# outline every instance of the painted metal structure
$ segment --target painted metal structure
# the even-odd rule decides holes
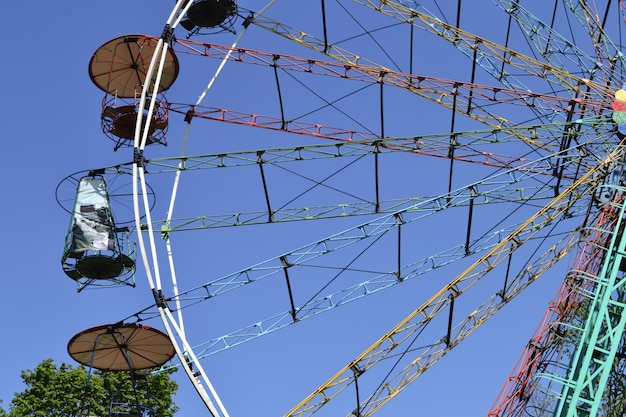
[[[139,81],[124,98],[132,101],[132,141],[127,127],[115,129],[115,120],[127,114],[103,112],[110,133],[123,132],[119,143],[132,147],[132,161],[100,169],[104,177],[132,177],[129,197],[139,255],[155,302],[120,321],[133,324],[160,318],[179,360],[173,365],[182,368],[213,417],[230,415],[202,365],[218,353],[402,284],[407,288],[423,276],[444,275],[441,288],[434,288],[413,310],[311,393],[286,412],[285,416],[308,416],[319,412],[364,417],[377,412],[537,280],[560,267],[563,258],[579,250],[579,256],[489,415],[595,416],[601,406],[605,384],[624,331],[622,257],[623,185],[605,181],[625,160],[623,144],[612,115],[613,96],[624,80],[626,59],[607,34],[606,16],[623,12],[623,6],[605,2],[602,15],[589,2],[555,1],[550,25],[515,0],[486,1],[506,17],[505,34],[496,41],[461,27],[461,1],[455,15],[411,1],[361,0],[336,2],[353,13],[362,36],[349,37],[335,21],[329,0],[314,6],[321,19],[289,11],[289,2],[272,0],[262,6],[247,1],[179,0],[167,19],[161,37],[140,36],[149,54],[139,49],[132,56],[145,58]],[[173,242],[184,233],[214,233],[246,227],[291,228],[284,239],[295,244],[268,259],[217,277],[175,266]],[[277,280],[288,290],[276,297],[279,310],[193,346],[189,343],[186,312],[233,291]],[[433,38],[470,64],[452,78],[418,73],[419,33]],[[195,102],[164,101],[163,90],[176,95],[175,75],[187,62],[214,62],[214,71]],[[247,189],[245,180],[231,187],[247,197],[215,198],[201,211],[202,196],[193,191],[179,191],[186,184],[220,186],[215,179],[223,172],[232,172],[231,178],[255,179],[257,188]],[[153,120],[172,122],[179,117],[181,155],[164,156],[148,144],[165,143],[165,129],[156,141]],[[397,34],[378,40],[378,31],[399,27],[410,45],[408,64],[395,61]],[[296,243],[295,236],[310,223],[335,225],[324,236],[313,235],[309,243]],[[233,70],[237,81],[254,79],[255,94],[218,88]],[[442,245],[421,235],[432,222],[451,233]],[[165,219],[154,219],[154,187],[170,198],[158,213],[166,213]],[[223,11],[222,22],[205,26],[199,10]],[[368,91],[368,100],[355,100],[343,109],[338,105],[354,92]],[[432,108],[433,114],[414,124],[414,109]],[[579,26],[563,28],[560,12],[571,18]],[[212,126],[194,136],[191,123]],[[179,25],[185,29],[187,40],[173,36]],[[437,126],[442,133],[426,133],[421,125]],[[564,339],[574,348],[569,352],[558,351]],[[312,277],[323,282],[318,289],[307,287]],[[337,31],[346,37],[345,43],[330,40]],[[353,177],[341,173],[363,163]],[[232,200],[241,205],[221,208],[220,202]],[[215,133],[230,135],[225,143],[214,139]],[[550,399],[537,408],[534,395]],[[204,33],[226,42],[205,42]],[[201,152],[186,152],[199,140]],[[306,179],[303,184],[277,173]],[[191,333],[205,333],[197,322]],[[303,139],[323,141],[319,144],[296,142]],[[327,192],[303,198],[320,188]],[[313,97],[305,100],[300,86]],[[271,44],[281,50],[261,50]],[[481,288],[479,298],[468,295]],[[378,30],[365,29],[380,22]],[[358,12],[372,20],[356,18]]]

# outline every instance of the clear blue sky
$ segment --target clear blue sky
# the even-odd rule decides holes
[[[76,292],[76,286],[62,271],[60,261],[70,218],[55,202],[56,185],[71,173],[130,161],[130,149],[113,150],[113,143],[104,136],[99,123],[103,93],[90,81],[87,69],[91,56],[102,43],[125,34],[159,35],[174,2],[116,1],[108,2],[3,2],[6,29],[0,75],[5,83],[0,109],[5,159],[2,175],[4,236],[3,243],[3,332],[0,399],[6,409],[14,393],[23,390],[19,371],[35,367],[43,359],[74,363],[67,353],[67,341],[82,329],[121,320],[153,302],[141,264],[136,275],[137,287]],[[207,358],[204,365],[231,416],[275,416],[287,411],[371,344],[465,267],[465,260],[449,269],[423,276],[277,332]],[[383,416],[401,415],[476,416],[487,412],[556,290],[572,257],[568,257],[379,412]],[[279,225],[226,228],[176,235],[173,242],[180,284],[183,289],[207,282],[376,217]],[[301,116],[302,121],[380,132],[378,86],[356,96],[339,101],[339,97],[357,85],[335,77],[318,77],[304,87],[299,75],[281,74],[281,86],[287,118]],[[192,344],[209,340],[289,308],[283,276],[277,275],[272,282],[249,285],[186,311],[187,331]],[[213,170],[183,178],[178,205],[180,216],[204,214],[203,210],[243,212],[264,208],[257,166],[239,170]],[[230,62],[203,104],[226,109],[279,116],[273,73],[268,66],[240,65]],[[194,119],[187,154],[214,153],[324,143],[321,139]],[[447,191],[448,162],[439,158],[406,156],[381,162],[381,188],[387,198],[440,195]],[[450,114],[432,103],[391,88],[385,90],[385,131],[388,136],[409,136],[450,132]],[[465,241],[465,208],[450,215],[429,217],[407,232],[403,257],[406,264]],[[472,67],[466,57],[428,33],[417,31],[413,73],[469,81]],[[356,37],[341,46],[393,69],[390,55],[401,71],[408,72],[408,27],[371,33],[383,42],[386,55],[366,36]],[[215,71],[216,60],[180,54],[180,75],[167,97],[171,102],[194,103]],[[507,16],[487,0],[479,10],[465,1],[460,25],[503,44]],[[268,16],[319,36],[319,6],[278,0]],[[252,26],[241,40],[241,47],[297,56],[327,58]],[[372,160],[338,174],[330,186],[370,200],[373,194]],[[279,178],[280,171],[267,171],[275,206],[297,196],[311,182]],[[167,147],[148,147],[147,158],[179,155],[184,128],[181,115],[172,114]],[[180,417],[208,415],[183,375],[178,372]],[[391,237],[385,247],[366,254],[361,267],[382,272],[394,268],[395,256]],[[328,20],[330,37],[360,31],[332,0]],[[453,190],[495,172],[495,168],[455,165]],[[154,219],[164,219],[172,176],[156,177],[151,184],[158,190]],[[489,222],[491,209],[499,219],[514,207],[505,204],[494,209],[485,208],[475,227],[477,231],[504,226]],[[344,2],[359,13],[357,20],[369,29],[395,22]],[[521,124],[532,118],[522,107],[500,104],[493,111]],[[305,167],[303,173],[320,181],[336,169],[331,162],[318,161]],[[301,302],[326,282],[313,272],[296,298]],[[459,313],[470,311],[492,294],[477,287]],[[491,153],[519,155],[529,149],[510,144],[488,148]],[[230,44],[234,34],[195,37],[198,41]],[[315,205],[337,194],[328,190],[304,199],[304,205]],[[427,345],[441,336],[442,325],[416,344]],[[478,129],[480,124],[459,118],[456,130]],[[354,407],[352,395],[345,397],[339,408],[347,413]],[[336,109],[312,111],[323,106],[323,100],[338,100]],[[498,86],[497,82],[483,73],[479,83]],[[456,5],[444,12],[454,23]],[[518,221],[533,212],[536,207],[515,215]],[[240,6],[257,8],[256,2],[240,0]],[[540,2],[534,2],[540,16],[548,14]],[[362,126],[358,127],[346,114],[355,114]],[[365,281],[370,275],[364,274],[349,283]],[[335,291],[349,285],[335,282]],[[497,287],[501,276],[490,281]],[[147,323],[161,329],[159,321]],[[389,261],[378,266],[379,257]]]

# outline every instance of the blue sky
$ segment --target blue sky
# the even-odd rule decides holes
[[[66,350],[69,339],[84,329],[121,320],[153,303],[141,263],[136,274],[137,286],[76,292],[76,284],[64,275],[60,262],[71,216],[56,205],[55,190],[66,175],[131,161],[131,149],[113,150],[114,144],[101,132],[100,115],[104,93],[89,80],[88,62],[99,45],[124,34],[159,35],[173,3],[138,0],[113,2],[39,2],[32,13],[14,1],[2,4],[8,27],[0,75],[5,81],[4,98],[0,103],[3,143],[7,148],[2,178],[4,231],[3,258],[4,327],[0,397],[6,409],[14,393],[24,389],[18,374],[47,358],[73,363]],[[470,259],[464,259],[448,267],[423,276],[206,358],[203,364],[230,414],[272,416],[286,412],[469,265]],[[482,415],[488,410],[560,283],[573,253],[519,296],[378,413],[382,415]],[[172,237],[177,273],[182,290],[195,287],[379,217],[374,214],[361,217],[221,228],[177,233]],[[378,87],[329,76],[314,76],[280,71],[280,84],[286,118],[379,134],[381,130]],[[336,197],[371,202],[374,186],[371,157],[342,169],[332,160],[307,161],[290,172],[290,165],[266,172],[273,206],[299,201],[295,207],[344,202]],[[212,339],[290,308],[282,274],[198,304],[183,313],[191,345]],[[211,212],[239,213],[265,209],[258,166],[184,173],[177,202],[177,216],[196,216]],[[399,72],[409,72],[408,28],[391,26],[395,21],[346,2],[357,14],[354,21],[331,1],[328,22],[330,38],[346,38],[342,47]],[[206,106],[272,116],[280,116],[273,68],[229,62],[204,100]],[[192,122],[186,154],[211,154],[332,143],[323,139],[198,119]],[[384,199],[436,196],[447,193],[449,160],[421,155],[403,154],[380,159],[380,189]],[[331,281],[321,267],[293,278],[297,304],[321,290],[331,293],[393,268],[396,256],[394,237],[387,236],[371,248],[360,247],[331,261],[355,259],[353,275]],[[387,84],[384,91],[385,135],[408,137],[451,131],[450,111]],[[405,232],[402,255],[407,264],[465,241],[467,207],[425,218]],[[466,56],[433,35],[418,31],[412,73],[468,82],[472,66]],[[179,53],[180,74],[167,96],[174,103],[193,104],[214,74],[219,60]],[[487,0],[484,11],[464,6],[460,25],[498,43],[504,43],[507,16]],[[325,57],[252,25],[241,39],[241,48],[330,61]],[[267,16],[320,37],[319,5],[278,0]],[[506,226],[498,221],[511,213],[515,225],[548,201],[545,197],[519,210],[515,204],[482,205],[473,225],[476,234]],[[167,147],[147,147],[146,158],[179,156],[185,127],[181,115],[171,113]],[[459,189],[501,171],[485,164],[455,164],[451,189]],[[180,417],[208,415],[183,373],[178,371]],[[481,304],[502,281],[501,273],[464,295],[468,301],[458,306],[457,318]],[[148,176],[158,198],[152,218],[163,220],[171,192],[171,174]],[[538,123],[522,106],[497,103],[489,109],[515,123]],[[511,157],[526,155],[530,149],[517,143],[500,143],[476,148]],[[230,33],[193,37],[200,42],[231,44],[236,37]],[[532,90],[559,96],[567,93],[546,90],[542,80],[521,77]],[[484,125],[459,116],[454,131],[485,129]],[[443,324],[415,343],[427,345],[442,336]],[[338,400],[337,409],[346,414],[354,408],[352,395]],[[386,27],[367,36],[349,38],[360,31],[357,21],[367,28]],[[454,19],[456,6],[443,11],[427,5],[433,13]],[[478,84],[501,85],[479,69]],[[541,2],[532,2],[538,16],[548,15]],[[240,7],[258,7],[255,2],[240,0]],[[529,48],[517,34],[515,47]],[[146,324],[162,329],[156,319]],[[325,188],[311,186],[315,182],[327,184]],[[159,260],[166,264],[160,245]],[[185,31],[175,32],[183,40]]]

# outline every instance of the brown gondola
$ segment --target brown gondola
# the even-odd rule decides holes
[[[102,130],[111,139],[116,142],[115,149],[125,146],[132,146],[135,132],[135,126],[140,112],[142,92],[146,81],[150,63],[155,53],[159,39],[143,35],[126,35],[109,41],[98,48],[91,58],[89,65],[89,75],[94,84],[106,93],[101,112]],[[150,94],[156,94],[156,105],[147,124],[148,113],[147,111],[151,96],[149,95],[145,100],[142,113],[143,127],[148,129],[147,144],[159,143],[165,145],[168,122],[167,104],[162,92],[170,88],[178,76],[179,68],[178,59],[171,48],[167,48],[157,89],[154,92],[157,70],[155,69],[149,88]]]

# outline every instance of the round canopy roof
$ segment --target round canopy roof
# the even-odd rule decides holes
[[[235,15],[237,11],[236,3],[232,0],[198,0],[190,7],[187,13],[187,16],[191,23],[199,27],[207,28],[216,27],[225,22],[230,17]]]
[[[116,95],[123,98],[134,98],[141,92],[151,60],[158,42],[158,38],[151,37],[144,35],[126,35],[109,41],[98,48],[92,57],[89,64],[89,76],[97,87],[107,93]],[[168,48],[158,91],[162,92],[170,88],[178,76],[179,66],[177,58],[172,49]]]
[[[113,324],[94,327],[83,331],[74,336],[68,343],[68,352],[73,359],[83,365],[104,371],[124,371],[146,369],[161,366],[172,358],[175,353],[174,347],[165,333],[151,327],[139,324]]]

